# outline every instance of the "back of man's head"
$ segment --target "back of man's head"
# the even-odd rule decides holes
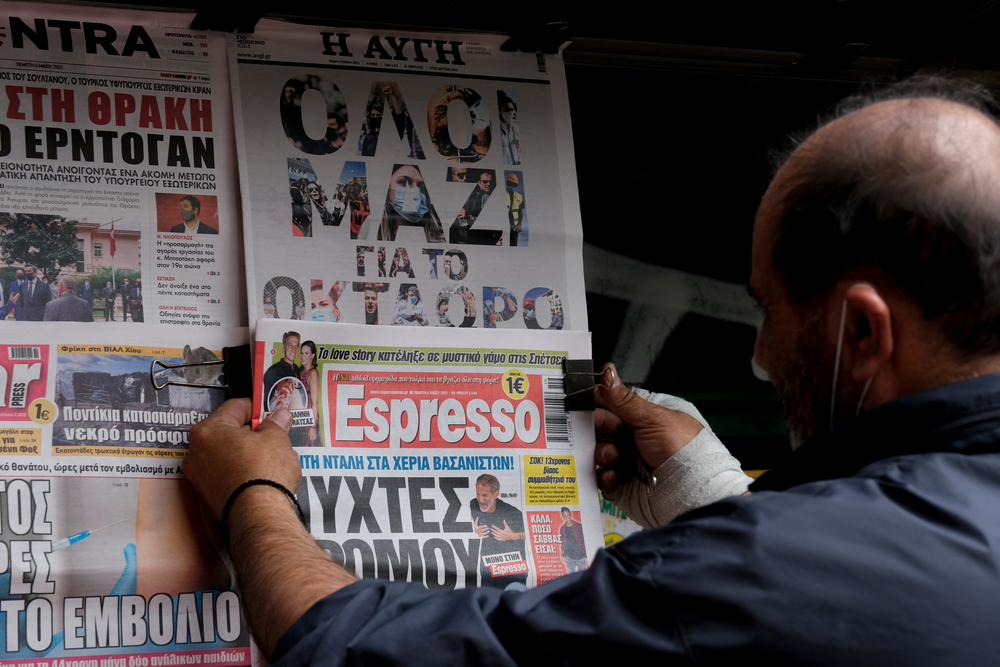
[[[835,118],[817,129],[786,160],[795,167],[782,196],[788,213],[775,230],[774,263],[793,301],[802,304],[827,294],[839,278],[852,278],[897,284],[919,305],[924,317],[968,357],[1000,353],[1000,211],[1000,128],[996,121],[997,104],[984,88],[964,82],[924,77],[843,101]]]

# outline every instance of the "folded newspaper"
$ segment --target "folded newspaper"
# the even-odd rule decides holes
[[[362,326],[263,320],[257,323],[254,371],[255,424],[281,406],[293,412],[291,437],[302,462],[303,482],[297,493],[312,533],[333,557],[359,576],[421,582],[434,591],[479,585],[501,587],[517,582],[532,586],[584,568],[603,542],[593,463],[594,439],[592,411],[565,411],[563,359],[590,357],[588,332],[416,330]]]

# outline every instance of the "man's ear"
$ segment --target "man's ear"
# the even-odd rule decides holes
[[[845,347],[849,347],[850,360],[848,370],[855,381],[866,382],[892,356],[894,349],[892,314],[888,304],[875,287],[867,283],[855,283],[846,289],[844,295],[847,305],[845,340]]]

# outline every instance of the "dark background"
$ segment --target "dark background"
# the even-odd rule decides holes
[[[928,3],[871,0],[752,2],[747,1],[602,3],[595,8],[569,2],[287,2],[242,0],[215,4],[213,9],[180,3],[131,3],[126,6],[200,11],[194,28],[250,31],[262,15],[321,25],[494,32],[510,35],[509,49],[553,52],[571,39],[563,54],[567,70],[584,233],[589,316],[595,364],[611,359],[621,364],[636,326],[654,330],[664,313],[661,340],[643,343],[639,363],[627,363],[626,380],[654,390],[673,392],[696,402],[716,431],[748,468],[772,467],[787,450],[787,439],[776,396],[768,383],[755,379],[750,367],[755,327],[713,315],[712,306],[688,310],[672,301],[668,288],[622,295],[600,278],[617,267],[640,267],[651,283],[663,272],[722,287],[745,285],[749,270],[751,228],[754,212],[771,174],[769,154],[788,145],[788,134],[810,127],[841,98],[865,85],[882,85],[916,73],[949,73],[977,80],[995,90],[1000,89],[1000,50],[996,49],[1000,15],[1000,0],[956,0]]]

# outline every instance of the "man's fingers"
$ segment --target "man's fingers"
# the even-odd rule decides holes
[[[604,492],[610,492],[614,490],[618,483],[618,479],[616,471],[610,468],[602,468],[597,471],[597,484],[599,489]]]
[[[597,444],[595,451],[595,462],[600,466],[609,466],[613,464],[618,460],[619,456],[618,448],[612,442],[602,442]]]
[[[284,408],[282,408],[272,413],[269,417],[261,422],[256,430],[265,434],[272,430],[280,430],[287,435],[292,425],[292,417],[290,411]]]
[[[608,409],[603,409],[599,408],[595,410],[594,418],[595,420],[595,432],[599,436],[612,437],[618,426],[624,421],[620,417],[616,415]]]
[[[228,425],[236,427],[241,427],[250,423],[252,412],[252,401],[248,398],[237,398],[228,400],[218,407],[205,421],[211,420],[211,423],[219,425]]]

